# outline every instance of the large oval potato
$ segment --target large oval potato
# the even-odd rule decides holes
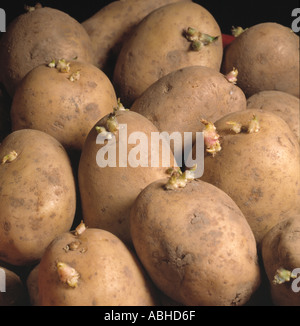
[[[238,69],[239,75],[237,85],[243,90],[247,97],[264,90],[274,90],[283,91],[299,97],[299,36],[289,28],[277,23],[269,22],[254,25],[248,28],[241,34],[228,46],[224,52],[224,57],[222,67],[222,71],[225,75],[234,67]]]
[[[192,139],[194,145],[196,138],[196,132],[202,131],[203,126],[199,120],[204,119],[214,122],[226,114],[232,112],[246,109],[246,98],[241,89],[234,84],[229,82],[221,73],[212,68],[201,66],[189,66],[172,72],[161,78],[150,86],[144,91],[140,97],[136,99],[130,109],[141,114],[151,121],[161,132],[165,131],[170,134],[180,132],[183,140],[185,132],[193,132]],[[178,149],[182,152],[182,148]]]
[[[269,282],[271,295],[273,303],[278,306],[300,306],[300,275],[300,258],[299,254],[300,238],[300,220],[299,209],[298,214],[290,215],[283,221],[277,224],[271,229],[268,232],[263,239],[262,244],[262,256],[264,265]]]
[[[162,166],[161,162],[162,152],[162,147],[152,149],[151,144],[152,133],[159,133],[156,127],[145,117],[135,112],[127,111],[117,111],[113,117],[113,121],[117,121],[119,128],[110,142],[101,138],[96,128],[102,127],[106,128],[109,115],[101,119],[90,132],[85,142],[79,162],[78,177],[83,219],[88,226],[108,230],[117,236],[127,244],[132,245],[129,227],[129,220],[130,208],[137,196],[144,187],[153,181],[166,176],[166,172],[170,165]],[[170,147],[163,147],[169,151],[170,164],[174,164],[173,157]],[[157,164],[152,164],[151,158],[158,157]]]
[[[272,112],[280,116],[284,120],[285,120],[292,130],[296,135],[300,142],[300,130],[299,126],[300,124],[299,117],[300,99],[295,96],[285,92],[273,90],[267,91],[261,91],[250,96],[247,100],[247,108],[255,108],[264,110]]]
[[[24,13],[16,18],[8,25],[6,33],[3,33],[0,44],[0,72],[1,80],[10,96],[13,96],[17,85],[28,72],[33,68],[41,64],[46,64],[56,58],[63,58],[70,60],[77,58],[81,61],[94,63],[94,58],[90,38],[83,26],[76,20],[64,12],[53,8],[36,6],[35,10]]]
[[[152,306],[156,304],[156,290],[143,269],[135,254],[128,249],[119,238],[107,231],[94,228],[87,228],[79,233],[73,232],[64,233],[56,237],[48,247],[41,260],[38,273],[39,306]]]
[[[114,72],[113,81],[117,93],[126,107],[130,107],[134,100],[154,82],[165,75],[173,71],[187,66],[196,65],[207,66],[219,70],[221,63],[223,50],[220,27],[214,18],[205,8],[198,4],[188,1],[179,1],[159,8],[150,13],[137,27],[123,46],[117,60]],[[193,50],[192,43],[187,38],[187,31],[191,27],[201,33],[213,37],[219,37],[210,43],[207,41],[199,51]]]
[[[155,181],[146,187],[137,198],[132,208],[130,218],[130,226],[133,243],[138,256],[149,275],[158,288],[172,299],[185,305],[233,306],[245,304],[257,289],[260,283],[260,269],[258,265],[256,243],[253,233],[243,214],[230,197],[217,187],[199,180],[188,182],[185,187],[165,190],[168,179]]]
[[[297,201],[299,190],[300,160],[298,139],[284,120],[274,113],[257,109],[247,109],[247,110],[231,113],[219,119],[215,124],[216,130],[220,138],[221,150],[214,155],[206,153],[204,161],[204,172],[201,179],[218,187],[228,194],[237,204],[244,214],[253,231],[259,247],[262,239],[268,230],[280,221],[290,209],[294,207]],[[241,130],[234,131],[233,123],[240,124]]]
[[[0,145],[0,208],[0,260],[13,265],[31,265],[40,259],[45,249],[56,235],[69,230],[73,222],[76,206],[75,184],[70,161],[62,145],[51,136],[38,130],[23,129],[9,134]]]
[[[12,129],[16,130],[29,128],[43,131],[54,137],[68,150],[81,150],[85,140],[90,130],[97,121],[117,107],[117,100],[114,88],[106,75],[99,69],[90,63],[75,61],[63,62],[63,67],[59,69],[59,59],[55,67],[51,68],[47,65],[40,65],[32,69],[23,79],[19,84],[14,95],[11,108],[11,113]],[[64,67],[67,71],[62,72]]]
[[[110,77],[112,76],[116,60],[123,45],[138,23],[152,11],[164,5],[179,1],[191,1],[189,0],[125,0],[119,0],[108,3],[91,17],[82,22],[82,25],[86,30],[92,42],[96,65]]]

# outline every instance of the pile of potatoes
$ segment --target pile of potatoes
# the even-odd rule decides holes
[[[0,39],[0,277],[5,275],[5,291],[0,287],[0,306],[187,306],[300,305],[300,244],[299,61],[299,37],[289,28],[272,21],[234,29],[231,43],[225,46],[219,24],[206,8],[191,0],[121,0],[111,2],[85,21],[79,22],[66,13],[40,4],[30,7],[10,24]],[[163,134],[178,136],[182,141],[159,142],[154,147],[152,136]],[[193,158],[194,165],[187,165],[186,157]],[[169,161],[163,160],[163,153],[168,153]]]

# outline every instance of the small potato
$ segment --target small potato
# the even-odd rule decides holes
[[[220,27],[212,15],[202,6],[191,1],[181,1],[169,4],[159,8],[152,12],[140,22],[134,31],[126,41],[122,48],[117,60],[113,77],[113,83],[117,93],[126,107],[130,107],[132,104],[149,86],[162,77],[171,72],[187,66],[198,65],[210,67],[219,71],[221,64],[223,51]],[[199,47],[193,46],[194,42],[190,40],[190,33],[196,38],[195,42]],[[198,41],[200,34],[205,40]]]
[[[117,107],[117,98],[113,87],[107,76],[99,69],[90,63],[75,61],[56,60],[56,67],[51,68],[47,65],[40,65],[32,69],[23,79],[18,86],[14,95],[11,108],[11,113],[12,129],[16,130],[29,128],[43,131],[49,134],[55,138],[68,150],[74,150],[81,151],[83,145],[89,131],[99,119],[112,111],[114,107]]]
[[[274,90],[286,92],[295,96],[299,97],[299,36],[289,28],[277,23],[271,22],[265,22],[250,27],[241,34],[225,49],[223,62],[221,71],[226,74],[234,67],[238,69],[239,73],[237,84],[244,92],[247,98],[258,92],[265,90]]]
[[[300,102],[299,98],[295,96],[285,92],[279,91],[262,91],[252,95],[252,96],[247,99],[247,108],[251,109],[252,108],[260,109],[272,112],[280,116],[284,120],[285,120],[292,130],[296,135],[300,142],[300,136],[299,125],[300,123],[299,118]]]
[[[194,145],[196,138],[196,132],[202,131],[203,127],[200,121],[202,118],[214,122],[226,114],[232,112],[246,109],[246,98],[242,90],[232,83],[231,83],[220,73],[214,69],[202,66],[190,66],[174,71],[163,77],[151,85],[140,97],[136,99],[130,109],[141,114],[151,121],[161,132],[165,131],[170,134],[180,132],[183,140],[185,132],[193,132],[192,139]]]
[[[16,18],[8,25],[6,33],[3,33],[0,44],[0,72],[1,80],[10,96],[12,97],[18,84],[27,73],[35,67],[41,64],[45,64],[56,58],[63,58],[70,60],[77,58],[82,61],[94,63],[94,59],[90,37],[80,23],[66,13],[56,9],[37,5],[34,9],[22,14]]]
[[[282,220],[287,212],[294,207],[297,201],[299,192],[300,160],[298,139],[284,120],[274,113],[256,109],[247,109],[247,110],[231,113],[219,119],[215,124],[216,131],[220,138],[220,150],[213,155],[207,152],[204,159],[204,172],[201,179],[218,187],[228,194],[236,203],[242,211],[252,229],[259,247],[262,239],[269,229]],[[208,140],[214,140],[211,133]]]
[[[191,1],[189,0],[128,0],[124,1],[114,1],[109,3],[89,18],[82,22],[82,25],[86,30],[92,42],[92,46],[95,54],[95,60],[98,67],[110,77],[112,76],[116,60],[123,45],[139,22],[151,12],[160,7],[167,4],[179,1]]]
[[[258,264],[255,238],[247,221],[240,210],[230,197],[217,187],[199,180],[192,180],[182,187],[165,189],[170,180],[164,179],[155,181],[146,187],[137,198],[132,208],[130,216],[130,227],[133,241],[136,252],[147,272],[157,287],[175,302],[191,306],[229,306],[244,305],[256,291],[260,283],[260,269]]]
[[[38,275],[39,301],[39,306],[152,306],[156,304],[156,291],[144,271],[135,254],[128,249],[116,236],[107,231],[94,228],[82,228],[84,224],[80,224],[80,232],[67,232],[56,237],[48,247],[40,262]]]
[[[300,238],[300,216],[298,210],[298,214],[292,215],[288,215],[285,220],[277,224],[271,229],[268,232],[263,239],[262,246],[262,258],[269,282],[272,300],[275,305],[280,306],[300,306],[300,258],[299,254]]]
[[[38,130],[23,129],[9,134],[0,145],[0,220],[0,260],[13,265],[31,265],[40,259],[45,249],[56,235],[69,230],[72,225],[75,213],[76,203],[75,183],[69,158],[61,144],[51,136]]]

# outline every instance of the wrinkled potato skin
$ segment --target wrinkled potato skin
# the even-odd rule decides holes
[[[259,246],[263,237],[267,231],[281,220],[286,212],[292,208],[297,200],[299,189],[299,144],[297,138],[285,121],[273,113],[256,109],[249,109],[229,114],[218,120],[215,124],[218,133],[221,137],[222,150],[214,156],[207,154],[204,160],[204,173],[201,179],[211,183],[223,190],[235,201],[246,217],[252,229]],[[235,121],[247,126],[255,113],[260,123],[260,131],[256,133],[250,133],[244,132],[237,134],[230,130],[231,127],[226,122]]]
[[[244,92],[247,98],[260,91],[267,90],[277,90],[289,93],[299,98],[299,37],[289,28],[276,23],[268,22],[258,24],[251,27],[246,30],[229,45],[224,52],[224,58],[221,71],[225,74],[229,72],[233,66],[237,68],[239,72],[237,84]]]
[[[101,9],[88,19],[82,22],[82,25],[86,30],[91,39],[96,62],[97,66],[109,76],[112,76],[115,63],[122,46],[137,24],[152,11],[164,5],[179,1],[179,0],[124,0],[111,2]],[[189,0],[180,0],[183,1],[191,1]]]
[[[27,73],[36,66],[50,62],[55,58],[70,60],[77,57],[81,61],[94,63],[93,53],[90,39],[86,31],[80,23],[67,14],[59,10],[51,8],[45,7],[21,15],[14,20],[7,28],[6,32],[1,39],[0,45],[0,71],[1,81],[12,98],[18,84]]]
[[[273,280],[278,268],[284,268],[291,271],[295,268],[299,268],[300,264],[299,252],[300,240],[300,217],[299,210],[297,215],[290,216],[285,220],[274,226],[265,236],[262,243],[262,257],[270,285],[271,294],[273,303],[278,306],[300,306],[300,294],[293,292],[291,287],[293,280],[292,278],[290,282],[286,282],[282,284],[274,284]],[[299,281],[295,280],[296,283],[299,288]]]
[[[67,150],[81,150],[88,133],[97,121],[110,112],[117,106],[117,98],[113,87],[107,76],[100,70],[92,64],[75,61],[70,61],[70,72],[66,73],[60,72],[55,68],[51,68],[46,65],[40,65],[29,72],[21,82],[16,91],[12,102],[11,113],[12,126],[13,130],[28,128],[40,130],[45,132],[56,138]],[[79,80],[70,81],[68,77],[79,71],[80,75]]]
[[[255,108],[264,110],[272,112],[280,116],[284,120],[285,120],[292,130],[296,135],[300,142],[299,121],[299,114],[300,102],[299,98],[295,96],[285,92],[279,91],[273,91],[262,91],[252,95],[252,96],[247,99],[247,109]]]
[[[116,134],[116,148],[117,152],[116,161],[116,167],[99,167],[96,160],[97,152],[106,145],[96,144],[97,133],[94,127],[88,136],[83,149],[79,164],[78,177],[81,200],[82,210],[85,223],[90,227],[95,227],[107,230],[118,236],[123,241],[127,244],[131,245],[131,239],[129,227],[129,220],[130,208],[137,196],[144,187],[153,181],[165,177],[166,173],[167,167],[151,167],[151,156],[149,152],[149,162],[148,167],[132,167],[128,162],[126,167],[119,167],[119,133]],[[151,132],[159,132],[151,122],[141,115],[135,112],[127,111],[119,111],[116,116],[119,124],[127,124],[127,132],[128,136],[137,131],[142,131],[148,136],[148,148],[150,149]],[[105,117],[95,125],[99,126],[104,125]],[[128,144],[128,153],[136,146]],[[124,147],[124,141],[120,142]]]
[[[172,72],[161,78],[149,87],[133,104],[130,109],[143,115],[147,118],[161,131],[166,131],[171,134],[173,132],[181,132],[183,138],[185,132],[193,132],[193,143],[195,143],[196,133],[203,130],[203,125],[200,121],[201,118],[214,122],[226,114],[232,112],[246,109],[246,98],[241,89],[226,80],[223,75],[214,69],[202,66],[189,66]]]
[[[162,77],[173,71],[187,66],[196,65],[207,66],[215,69],[219,71],[223,54],[222,41],[221,37],[215,42],[202,48],[200,52],[191,50],[191,43],[184,37],[184,31],[189,27],[193,27],[204,33],[214,36],[221,36],[221,32],[219,26],[213,17],[206,9],[199,5],[190,1],[181,1],[176,3],[170,4],[157,9],[148,15],[138,26],[124,45],[118,57],[114,72],[113,81],[116,91],[119,95],[126,106],[131,106],[134,100],[142,94],[149,86]]]
[[[135,255],[115,236],[109,232],[99,229],[88,228],[81,235],[77,236],[71,232],[63,234],[54,239],[47,249],[42,258],[39,268],[38,282],[39,286],[39,306],[46,306],[151,306],[155,305],[155,290],[143,270]],[[56,266],[59,261],[68,264],[78,272],[80,277],[76,288],[70,288],[68,285],[61,282],[58,275]],[[81,242],[77,250],[66,250],[65,248],[74,241]]]
[[[63,147],[53,137],[40,131],[23,129],[12,133],[6,137],[0,147],[0,160],[14,149],[19,154],[14,161],[0,165],[0,260],[13,265],[31,265],[40,259],[46,247],[55,235],[69,230],[73,222],[76,206],[76,199],[74,179],[69,159]]]
[[[163,187],[168,180],[164,179],[152,183],[141,192],[132,208],[130,217],[131,233],[136,252],[146,270],[156,286],[172,299],[185,305],[226,305],[242,305],[247,302],[260,283],[260,271],[257,262],[256,243],[252,232],[245,218],[239,209],[229,196],[216,187],[198,180],[194,180],[181,189],[166,191]]]

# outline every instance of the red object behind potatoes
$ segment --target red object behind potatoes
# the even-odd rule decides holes
[[[222,34],[222,36],[223,48],[224,48],[230,44],[235,38],[234,36],[226,34]]]

